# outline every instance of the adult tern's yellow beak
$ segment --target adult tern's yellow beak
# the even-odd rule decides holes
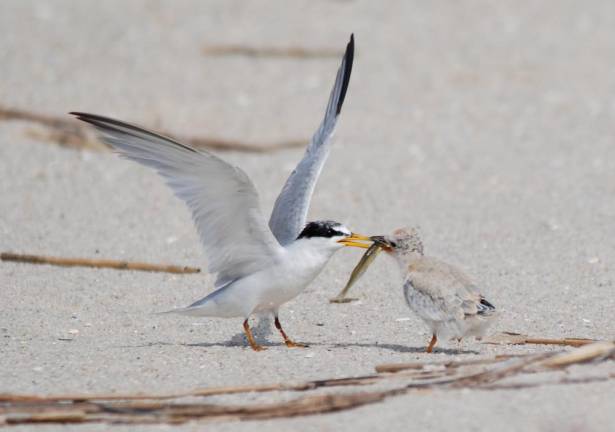
[[[373,242],[370,237],[354,233],[349,236],[337,241],[345,246],[364,248],[367,249]],[[370,243],[363,243],[360,241],[365,241]]]

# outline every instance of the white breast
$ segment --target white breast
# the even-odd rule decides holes
[[[286,247],[286,252],[277,265],[265,271],[258,275],[258,284],[262,286],[256,311],[261,311],[274,309],[286,302],[291,300],[301,293],[320,273],[332,255],[335,250],[328,248],[320,248],[308,241],[298,241]]]

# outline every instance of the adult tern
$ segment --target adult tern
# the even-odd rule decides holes
[[[215,291],[187,307],[170,311],[185,315],[215,317],[244,317],[243,327],[250,345],[256,352],[265,349],[254,341],[248,319],[254,313],[273,313],[275,325],[288,347],[305,346],[294,342],[286,335],[279,321],[278,310],[281,305],[297,296],[322,270],[335,251],[345,246],[367,248],[371,242],[368,237],[353,233],[342,224],[331,221],[305,222],[315,184],[328,155],[336,123],[344,101],[352,69],[354,50],[354,38],[351,34],[327,105],[324,118],[308,146],[303,158],[287,180],[276,202],[267,227],[259,205],[258,194],[254,185],[245,172],[208,152],[195,149],[169,138],[128,123],[97,115],[78,112],[71,113],[96,128],[104,142],[108,143],[122,156],[157,170],[178,197],[184,200],[190,209],[206,253],[209,273],[217,273]]]
[[[386,236],[375,236],[371,238],[381,246],[383,250],[395,258],[402,273],[404,295],[408,305],[429,327],[432,333],[432,338],[425,351],[431,353],[439,338],[455,338],[459,340],[466,336],[481,337],[496,315],[496,308],[480,292],[478,288],[464,272],[456,267],[435,258],[424,256],[422,243],[416,230],[401,228]]]

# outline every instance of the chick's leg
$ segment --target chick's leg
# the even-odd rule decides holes
[[[433,334],[430,342],[426,349],[427,354],[428,353],[432,353],[433,349],[437,342],[437,338],[435,334]]]

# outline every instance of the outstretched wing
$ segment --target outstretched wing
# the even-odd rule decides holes
[[[336,77],[335,83],[328,102],[324,118],[318,129],[314,134],[303,158],[287,180],[275,203],[268,226],[282,246],[287,245],[296,239],[305,223],[312,194],[317,180],[329,153],[331,140],[336,126],[337,118],[341,111],[351,74],[354,54],[354,37],[352,34]]]
[[[205,151],[199,151],[171,139],[124,122],[92,114],[73,112],[80,120],[90,123],[100,132],[101,138],[124,157],[156,169],[165,179],[177,196],[186,202],[190,209],[208,259],[208,270],[212,273],[218,273],[218,281],[230,281],[244,276],[272,264],[282,249],[267,227],[259,206],[258,194],[253,184],[244,171]]]

